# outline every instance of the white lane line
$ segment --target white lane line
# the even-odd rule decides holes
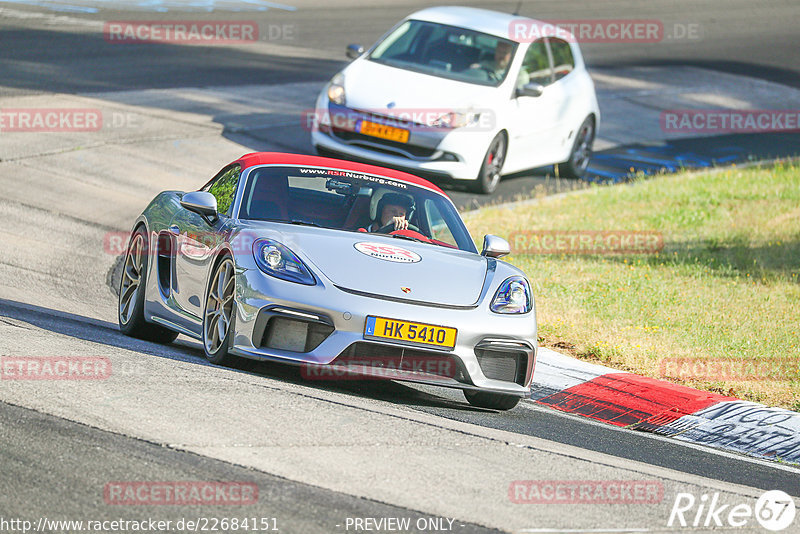
[[[524,529],[517,531],[521,533],[623,533],[646,532],[651,532],[651,530],[647,528],[608,529],[559,529],[537,528],[532,528],[528,529]]]
[[[528,399],[522,406],[528,409],[545,412],[552,415],[566,418],[618,432],[628,433],[633,432],[644,438],[662,441],[719,456],[792,473],[800,474],[800,466],[794,466],[748,456],[689,442],[674,439],[649,432],[635,431],[622,427],[600,422],[593,419],[578,415],[560,411],[538,404],[534,401]],[[614,453],[604,453],[612,455]]]
[[[35,20],[48,25],[57,25],[62,26],[66,25],[83,26],[98,29],[103,29],[103,21],[92,20],[64,15],[56,15],[54,14],[20,10],[4,7],[0,8],[0,17],[5,18],[21,20]],[[12,2],[16,4],[21,2]]]

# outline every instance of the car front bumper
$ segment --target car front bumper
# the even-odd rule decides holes
[[[530,396],[530,385],[537,355],[535,311],[518,316],[495,314],[488,309],[488,302],[482,302],[475,307],[449,307],[391,300],[354,293],[334,286],[328,281],[320,281],[314,286],[304,286],[268,277],[256,269],[240,269],[237,278],[236,314],[233,352],[240,356],[253,359],[273,360],[302,365],[309,378],[336,378],[353,373],[382,378],[420,382],[447,387],[497,392],[525,397]],[[369,315],[457,328],[455,347],[451,350],[406,344],[389,340],[366,339],[364,331],[366,320]],[[308,324],[306,336],[315,331],[316,341],[303,347],[278,348],[284,341],[271,340],[268,326],[271,319],[286,321],[281,324],[302,329],[301,323]],[[325,371],[332,366],[340,370],[335,373]]]
[[[323,92],[317,102],[317,116],[310,123],[312,143],[315,147],[347,157],[434,177],[439,177],[455,180],[473,180],[477,178],[486,152],[496,132],[493,128],[469,127],[452,129],[431,127],[409,122],[410,135],[407,143],[389,142],[377,137],[364,135],[355,131],[353,118],[369,120],[380,123],[397,125],[396,121],[368,112],[332,105]],[[349,121],[336,121],[337,112],[347,114]],[[329,117],[332,124],[324,123]]]

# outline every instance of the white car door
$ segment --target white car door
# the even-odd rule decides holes
[[[539,84],[544,88],[540,96],[515,95],[512,100],[509,134],[510,138],[509,147],[504,172],[511,172],[555,163],[560,152],[562,126],[568,113],[569,100],[564,90],[563,84],[555,83],[555,79],[550,56],[544,38],[531,43],[526,52],[517,79],[517,89],[520,89],[526,78],[530,83]]]
[[[563,112],[558,118],[558,130],[554,136],[554,153],[558,155],[557,162],[566,161],[569,156],[580,126],[588,113],[584,108],[583,102],[587,100],[583,81],[580,77],[581,73],[575,72],[575,61],[570,44],[566,40],[550,37],[547,42],[551,52],[554,79],[553,88],[557,88],[563,100]]]

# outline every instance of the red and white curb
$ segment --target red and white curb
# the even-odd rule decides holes
[[[532,385],[532,402],[558,410],[583,416],[613,425],[654,433],[685,441],[737,452],[756,457],[787,462],[800,465],[800,413],[728,397],[581,361],[545,348],[540,347]]]

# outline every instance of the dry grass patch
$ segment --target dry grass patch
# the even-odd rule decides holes
[[[800,167],[790,161],[766,168],[737,169],[667,176],[614,187],[597,187],[568,196],[509,207],[492,207],[464,217],[477,242],[486,232],[506,237],[521,231],[582,230],[656,231],[662,234],[665,247],[660,253],[588,255],[566,254],[514,254],[508,258],[528,274],[535,292],[542,345],[559,347],[579,357],[622,369],[759,402],[800,410]],[[676,367],[675,358],[690,359],[705,365],[699,368]]]

